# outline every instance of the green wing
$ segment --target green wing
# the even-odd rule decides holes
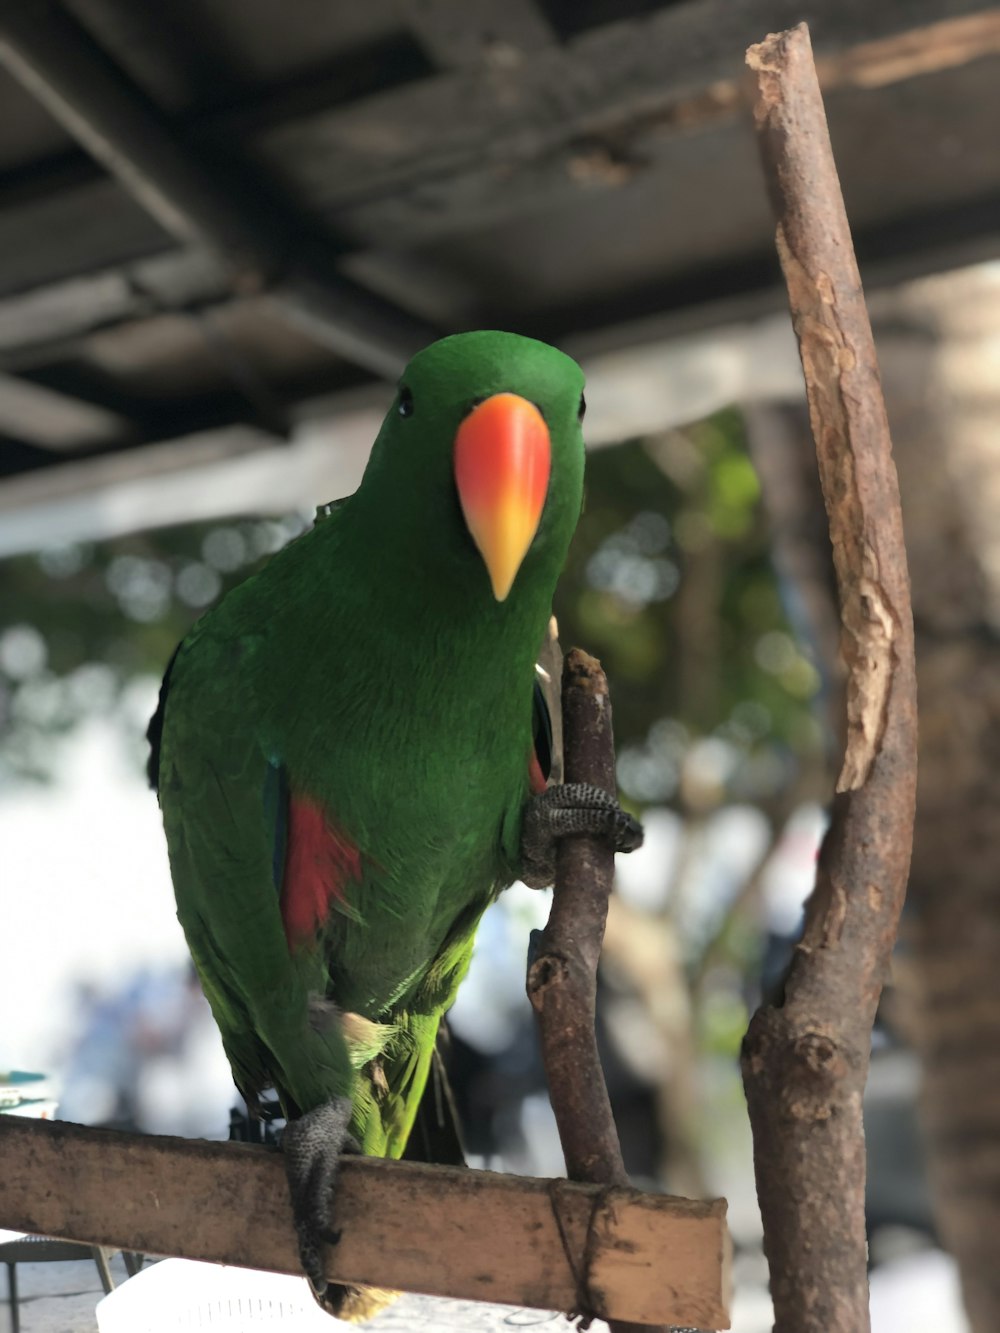
[[[326,963],[319,948],[291,955],[285,936],[275,884],[276,830],[271,778],[274,770],[256,740],[247,701],[239,688],[238,646],[206,627],[191,634],[174,656],[151,729],[152,759],[164,821],[179,917],[241,1091],[251,1100],[262,1087],[275,1085],[287,1109],[302,1111],[353,1091],[354,1075],[342,1030],[335,1018],[318,1021],[313,997],[327,994]]]
[[[420,1108],[432,1063],[439,1022],[468,966],[480,908],[457,922],[440,953],[406,999],[378,1022],[316,1003],[337,990],[322,945],[290,952],[280,906],[288,793],[275,779],[279,769],[263,753],[243,710],[232,640],[200,627],[179,648],[170,664],[150,731],[150,775],[159,790],[179,917],[240,1090],[252,1102],[259,1090],[274,1085],[287,1112],[303,1111],[346,1093],[355,1103],[352,1131],[365,1153],[400,1157],[418,1119],[423,1142],[447,1143],[453,1160],[460,1151],[453,1126],[443,1121],[440,1106]],[[439,1085],[430,1092],[440,1102]]]

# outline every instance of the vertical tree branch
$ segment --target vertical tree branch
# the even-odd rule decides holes
[[[597,1047],[595,1028],[596,977],[614,874],[614,852],[608,844],[598,839],[575,837],[562,840],[558,847],[556,879],[549,922],[533,944],[526,989],[536,1014],[544,1064],[569,1179],[623,1188],[628,1182]],[[616,794],[614,751],[610,702],[606,678],[598,660],[575,648],[565,658],[562,681],[565,782],[588,782]],[[579,1274],[579,1313],[586,1315],[592,1310],[589,1274]],[[640,1327],[612,1321],[613,1333]]]
[[[534,949],[527,980],[528,994],[537,1016],[543,1057],[569,1178],[578,1181],[624,1186],[628,1183],[597,1048],[595,1029],[596,977],[614,871],[614,853],[609,845],[596,839],[578,837],[562,840],[557,850],[557,872],[550,918]],[[598,660],[575,648],[565,658],[562,687],[565,781],[585,782],[616,792],[610,703],[606,678]]]
[[[869,1328],[864,1215],[865,1164],[861,1101],[869,1062],[871,1030],[901,911],[911,850],[916,770],[916,710],[912,623],[898,490],[875,353],[805,24],[750,48],[746,59],[756,78],[754,114],[763,165],[778,221],[776,240],[799,344],[832,544],[847,668],[847,742],[834,808],[800,942],[787,977],[783,1005],[757,1011],[744,1042],[742,1068],[754,1141],[755,1168],[774,1300],[776,1333],[861,1333]]]

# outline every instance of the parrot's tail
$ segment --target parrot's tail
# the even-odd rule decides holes
[[[329,1284],[322,1297],[314,1292],[318,1303],[326,1313],[348,1323],[361,1323],[370,1319],[396,1301],[401,1293],[383,1288]]]

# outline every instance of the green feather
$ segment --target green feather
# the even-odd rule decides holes
[[[583,449],[578,413],[583,381],[577,365],[553,348],[505,333],[474,333],[445,339],[414,357],[401,382],[412,397],[412,415],[390,409],[357,493],[324,509],[321,520],[199,621],[173,661],[162,707],[159,785],[179,914],[240,1087],[247,1093],[273,1082],[287,1109],[303,1111],[346,1092],[355,1098],[354,1133],[366,1151],[396,1156],[403,1151],[427,1077],[438,1024],[468,967],[479,916],[516,873],[522,813],[529,791],[535,653],[544,639],[555,585],[582,505]],[[477,400],[507,390],[538,404],[550,430],[553,465],[541,523],[505,602],[495,601],[485,566],[465,527],[453,479],[452,446],[461,421]],[[276,890],[276,769],[294,795],[311,799],[362,853],[361,881],[348,885],[345,910],[333,911],[314,948],[288,949]],[[351,1050],[346,1022],[316,1017],[315,996],[369,1023]]]

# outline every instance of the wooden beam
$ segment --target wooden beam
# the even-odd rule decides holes
[[[225,269],[203,250],[190,247],[131,262],[122,262],[75,277],[28,284],[25,289],[0,296],[0,367],[13,372],[58,358],[80,340],[100,330],[174,310],[200,309],[232,295]],[[4,239],[0,206],[0,243]]]
[[[723,1200],[702,1203],[634,1191],[346,1156],[330,1223],[342,1238],[327,1254],[330,1280],[551,1309],[570,1309],[579,1302],[578,1274],[593,1308],[603,1317],[719,1329],[729,1327],[727,1309],[729,1244]],[[286,1180],[279,1152],[265,1148],[128,1134],[0,1116],[0,1226],[158,1255],[171,1255],[293,1274],[300,1273]]]
[[[399,217],[399,199],[411,198],[412,229],[406,229],[406,241],[444,234],[450,219],[467,211],[476,182],[492,191],[495,217],[508,213],[517,196],[516,168],[540,158],[548,159],[569,147],[635,128],[681,133],[741,114],[742,51],[762,31],[784,29],[801,17],[801,0],[765,0],[735,6],[731,0],[699,0],[699,4],[673,5],[645,17],[598,27],[565,44],[536,49],[508,67],[460,70],[274,127],[261,135],[252,148],[350,234],[356,230],[378,244],[399,243],[403,229],[378,230],[376,200],[385,200]],[[993,13],[997,7],[982,0],[909,0],[906,6],[873,5],[865,0],[845,0],[814,15],[814,43],[821,56],[844,54],[851,48],[927,28],[932,42],[941,20]],[[427,191],[432,193],[434,208],[427,207]]]
[[[685,272],[625,288],[605,298],[588,297],[572,304],[552,306],[536,319],[520,317],[520,327],[528,334],[564,347],[573,356],[678,337],[775,314],[786,302],[774,253],[762,251],[706,268],[690,268]],[[965,201],[960,209],[953,204],[901,216],[855,230],[855,249],[867,288],[871,289],[996,259],[1000,254],[1000,193]],[[511,318],[510,312],[500,311],[494,319]]]
[[[620,163],[601,142],[624,142],[626,155],[649,151],[657,161],[670,137],[705,132],[739,114],[738,30],[784,26],[791,0],[736,7],[728,0],[707,0],[586,32],[569,44],[525,49],[515,67],[463,68],[320,111],[321,89],[281,104],[279,120],[254,118],[252,103],[230,119],[216,111],[184,117],[181,129],[195,142],[232,142],[317,206],[336,225],[336,247],[377,256],[378,247],[419,244],[588,198],[594,187],[613,189]],[[121,257],[138,257],[170,242],[112,182],[85,179],[73,187],[66,163],[52,173],[53,197],[31,192],[0,210],[0,289],[12,290],[18,311],[34,285],[56,275],[90,272]],[[904,9],[851,2],[817,16],[816,37],[826,87],[874,86],[976,59],[997,49],[1000,8],[967,0],[913,0]],[[725,256],[709,271],[687,264],[683,274],[648,283],[615,314],[605,315],[604,295],[587,309],[547,312],[544,331],[573,330],[578,314],[609,324],[702,305],[742,265],[752,291],[777,292],[762,220],[758,255]],[[992,253],[982,237],[996,238],[994,210],[965,198],[960,209],[944,198],[939,230],[945,245],[933,264],[968,262]],[[315,334],[329,328],[330,312],[303,286],[298,293],[297,318]],[[889,257],[929,243],[916,218],[897,245],[893,222],[878,222]],[[960,241],[974,229],[980,243],[965,249],[946,244],[952,234]],[[66,326],[82,328],[81,305],[66,306]],[[485,307],[480,317],[499,319],[505,312]],[[860,234],[859,253],[866,263],[867,234]]]
[[[328,244],[323,244],[257,180],[242,181],[234,167],[226,170],[201,159],[66,10],[52,2],[0,8],[0,61],[129,193],[168,235],[185,244],[203,242],[226,260],[238,281],[250,290],[273,287],[293,310],[302,311],[318,338],[350,359],[391,378],[396,375],[414,351],[434,335],[424,324],[337,270]]]
[[[522,331],[555,343],[577,357],[682,337],[775,313],[786,303],[773,250],[764,250],[723,264],[693,268],[605,296],[547,308],[537,319],[484,307],[481,320],[516,319]],[[167,310],[210,309],[222,304],[229,291],[225,275],[205,252],[185,250],[0,297],[0,368],[19,373],[73,355],[88,334]],[[987,261],[1000,255],[1000,194],[966,200],[960,210],[949,204],[855,230],[855,245],[867,288],[894,284],[931,273]]]
[[[51,387],[0,372],[0,432],[43,446],[54,451],[72,451],[98,444],[118,443],[138,435],[136,424],[110,408],[80,399]]]
[[[523,58],[555,43],[556,34],[534,0],[504,0],[500,5],[494,0],[423,0],[418,6],[411,3],[400,5],[400,17],[411,28],[430,57],[443,69],[467,67],[478,68],[518,65]]]
[[[687,135],[739,116],[740,52],[759,32],[786,27],[801,15],[797,0],[767,0],[737,7],[728,0],[704,0],[588,31],[566,45],[537,45],[507,66],[449,71],[350,102],[323,107],[316,87],[255,116],[251,102],[234,111],[185,116],[180,126],[189,141],[227,142],[264,164],[337,224],[339,242],[353,249],[431,240],[534,208],[579,196],[581,183],[573,164],[608,135]],[[973,60],[996,49],[997,5],[986,0],[909,0],[905,7],[850,0],[815,15],[814,36],[827,89],[852,84],[871,86]],[[8,234],[17,226],[21,245],[9,238],[0,253],[18,255],[18,277],[40,227],[31,214],[45,205],[36,196],[19,226],[20,205],[0,226]],[[73,243],[94,245],[126,228],[126,199],[104,200],[101,227],[76,228]],[[55,209],[63,215],[74,195],[96,187],[86,180],[77,189],[58,189]],[[63,168],[53,170],[53,186],[65,181]],[[536,159],[544,159],[545,172],[527,170]]]
[[[825,91],[847,85],[868,88],[880,87],[967,64],[987,56],[1000,54],[1000,7],[983,12],[945,19],[916,29],[902,32],[829,55],[815,63],[821,88]]]
[[[140,261],[174,247],[168,235],[112,181],[104,176],[60,187],[0,204],[0,296],[22,296],[44,286]]]

